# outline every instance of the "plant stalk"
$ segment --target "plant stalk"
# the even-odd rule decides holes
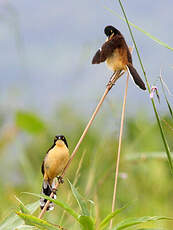
[[[124,74],[124,72],[118,71],[116,71],[111,78],[111,83],[109,80],[109,82],[104,93],[99,102],[87,125],[82,134],[79,140],[70,157],[70,158],[62,172],[61,177],[63,178],[66,172],[66,171],[70,165],[78,150],[80,145],[82,142],[88,131],[88,130],[93,122],[98,112],[106,97],[109,91],[110,91],[114,84],[118,79],[118,78]],[[45,205],[41,212],[40,213],[38,217],[39,218],[41,219],[43,216],[49,205],[50,201],[48,200]],[[57,189],[59,185],[58,181],[55,186],[55,189]],[[52,198],[54,194],[52,192],[50,196]]]
[[[164,132],[160,119],[159,115],[157,111],[155,103],[153,98],[151,98],[151,100],[154,111],[159,128],[163,142],[166,152],[168,160],[170,167],[172,175],[173,173],[173,165],[172,161],[171,154],[167,140],[165,136]],[[132,39],[135,47],[135,49],[137,53],[138,58],[143,72],[146,82],[149,93],[151,92],[150,87],[143,64],[137,47],[132,31],[127,18],[125,11],[121,2],[121,0],[118,0],[126,22]]]
[[[129,77],[129,73],[128,71],[127,77],[125,91],[124,95],[122,111],[121,118],[120,132],[119,136],[118,151],[116,165],[115,174],[114,189],[113,194],[112,207],[112,211],[113,213],[115,209],[116,195],[117,189],[117,185],[119,170],[120,155],[121,151],[122,138],[123,132],[124,123],[125,111],[126,101],[127,97],[127,93]],[[110,225],[110,229],[112,229],[112,224],[113,220],[111,218]]]

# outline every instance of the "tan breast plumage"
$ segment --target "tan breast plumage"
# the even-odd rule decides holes
[[[61,147],[57,147],[56,144],[54,148],[50,150],[45,159],[44,167],[45,169],[45,177],[49,178],[47,179],[52,179],[59,175],[64,168],[68,161],[69,157],[69,151],[67,147],[65,145]]]
[[[106,63],[109,69],[111,69],[113,71],[126,69],[125,67],[128,61],[125,59],[127,59],[126,57],[127,55],[123,52],[127,52],[124,49],[116,48],[112,55],[106,59]]]

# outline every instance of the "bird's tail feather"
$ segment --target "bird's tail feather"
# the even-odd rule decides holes
[[[136,70],[133,66],[133,65],[129,63],[128,65],[127,65],[131,75],[132,76],[134,81],[141,89],[146,90],[146,89],[145,85],[143,81],[139,75]]]
[[[45,195],[50,196],[51,192],[52,194],[53,182],[51,186],[49,183],[49,182],[44,180],[42,185],[42,189],[41,193]],[[40,199],[40,208],[43,209],[47,201],[47,199],[41,198]],[[54,209],[54,205],[53,202],[50,202],[48,208],[47,206],[47,211],[52,210]],[[54,193],[53,199],[56,199],[56,195]]]

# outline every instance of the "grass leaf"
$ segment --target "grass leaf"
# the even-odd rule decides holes
[[[39,117],[34,114],[30,112],[18,111],[16,114],[16,125],[21,129],[31,134],[38,134],[45,130],[45,126],[43,122]]]
[[[154,36],[152,35],[148,32],[144,30],[138,26],[128,20],[129,24],[133,27],[141,32],[154,41],[164,47],[169,49],[173,51],[173,48],[169,46],[169,45],[164,42],[163,42]],[[106,7],[104,7],[104,8],[113,14],[118,17],[122,20],[126,22],[126,19],[120,16],[119,14],[112,10]]]
[[[21,225],[23,224],[23,220],[16,215],[17,214],[13,212],[1,222],[0,226],[0,230],[8,229],[12,229],[11,228],[12,225],[15,229],[16,228]],[[32,203],[25,206],[27,209],[31,214],[34,213],[39,206],[39,202],[38,201],[33,203]]]
[[[15,230],[37,230],[39,229],[33,226],[27,225],[22,225],[18,226]]]
[[[151,100],[153,108],[156,118],[159,128],[161,136],[166,152],[167,156],[171,171],[172,174],[173,172],[173,165],[171,157],[171,154],[169,146],[167,142],[166,136],[165,136],[163,128],[160,120],[159,115],[157,111],[155,103],[153,98],[151,98]],[[132,39],[135,47],[140,64],[145,78],[149,94],[151,92],[150,87],[142,62],[137,46],[131,29],[130,26],[129,22],[126,15],[124,8],[121,2],[121,0],[118,0],[124,16],[126,22]]]
[[[144,223],[145,223],[153,221],[166,220],[173,220],[173,218],[171,218],[163,216],[143,216],[145,217],[135,218],[128,218],[124,220],[115,226],[116,227],[112,229],[115,230],[120,230],[125,229],[132,226],[138,225]]]
[[[160,81],[163,92],[165,98],[168,108],[169,111],[172,118],[173,118],[173,112],[170,104],[166,95],[166,93],[164,87],[162,78],[160,76]]]
[[[153,160],[151,159],[162,160],[160,159],[165,160],[167,160],[167,156],[165,152],[143,152],[141,153],[133,153],[133,154],[131,153],[126,156],[125,155],[125,160],[130,161],[143,160],[141,161],[146,160]],[[171,157],[173,160],[173,152],[171,152]]]
[[[19,207],[22,213],[28,214],[32,214],[30,212],[19,198],[16,197],[16,198],[19,203]]]
[[[79,221],[81,225],[82,229],[83,230],[94,230],[95,229],[94,226],[94,222],[92,218],[88,216],[81,215],[79,218]]]
[[[141,229],[142,228],[136,230],[162,230],[164,229],[152,228],[143,228]]]
[[[90,216],[89,211],[87,207],[87,205],[83,198],[82,197],[76,189],[70,182],[68,179],[68,181],[69,183],[73,194],[79,206],[82,213],[82,215],[86,216]]]
[[[107,215],[102,221],[99,225],[98,228],[98,230],[101,230],[106,227],[106,226],[112,218],[113,218],[122,211],[126,208],[127,208],[128,205],[124,205],[126,206],[121,207],[123,208],[117,209],[113,212]]]
[[[22,213],[20,212],[16,212],[18,216],[22,218],[25,222],[26,223],[29,225],[37,227],[40,229],[47,230],[57,230],[57,227],[56,226],[51,224],[44,220],[43,220],[31,215]]]
[[[51,201],[62,208],[72,216],[78,221],[79,214],[77,213],[65,203],[56,199],[56,200],[44,195],[40,194],[31,193],[27,192],[23,192],[26,194],[27,194],[41,198],[44,198]]]

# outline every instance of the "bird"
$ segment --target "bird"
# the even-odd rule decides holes
[[[47,152],[42,164],[41,169],[41,171],[43,175],[43,180],[42,189],[41,193],[48,196],[53,192],[54,194],[52,198],[56,200],[56,192],[55,185],[56,179],[57,177],[59,183],[63,183],[63,180],[61,176],[59,176],[62,171],[65,167],[69,159],[69,151],[67,142],[65,136],[61,135],[56,135],[52,146]],[[40,198],[40,208],[43,209],[47,201],[46,199],[42,198]],[[54,205],[51,201],[48,207],[47,206],[47,211],[52,210],[54,209]]]
[[[97,51],[92,60],[92,64],[99,64],[102,62],[106,62],[107,65],[109,69],[111,69],[115,74],[115,71],[123,71],[121,70],[127,71],[128,68],[130,70],[129,71],[134,81],[142,90],[146,90],[145,84],[137,72],[132,63],[132,57],[128,47],[124,38],[120,31],[111,25],[109,25],[105,27],[104,32],[107,37],[106,41],[105,42],[99,50]]]

